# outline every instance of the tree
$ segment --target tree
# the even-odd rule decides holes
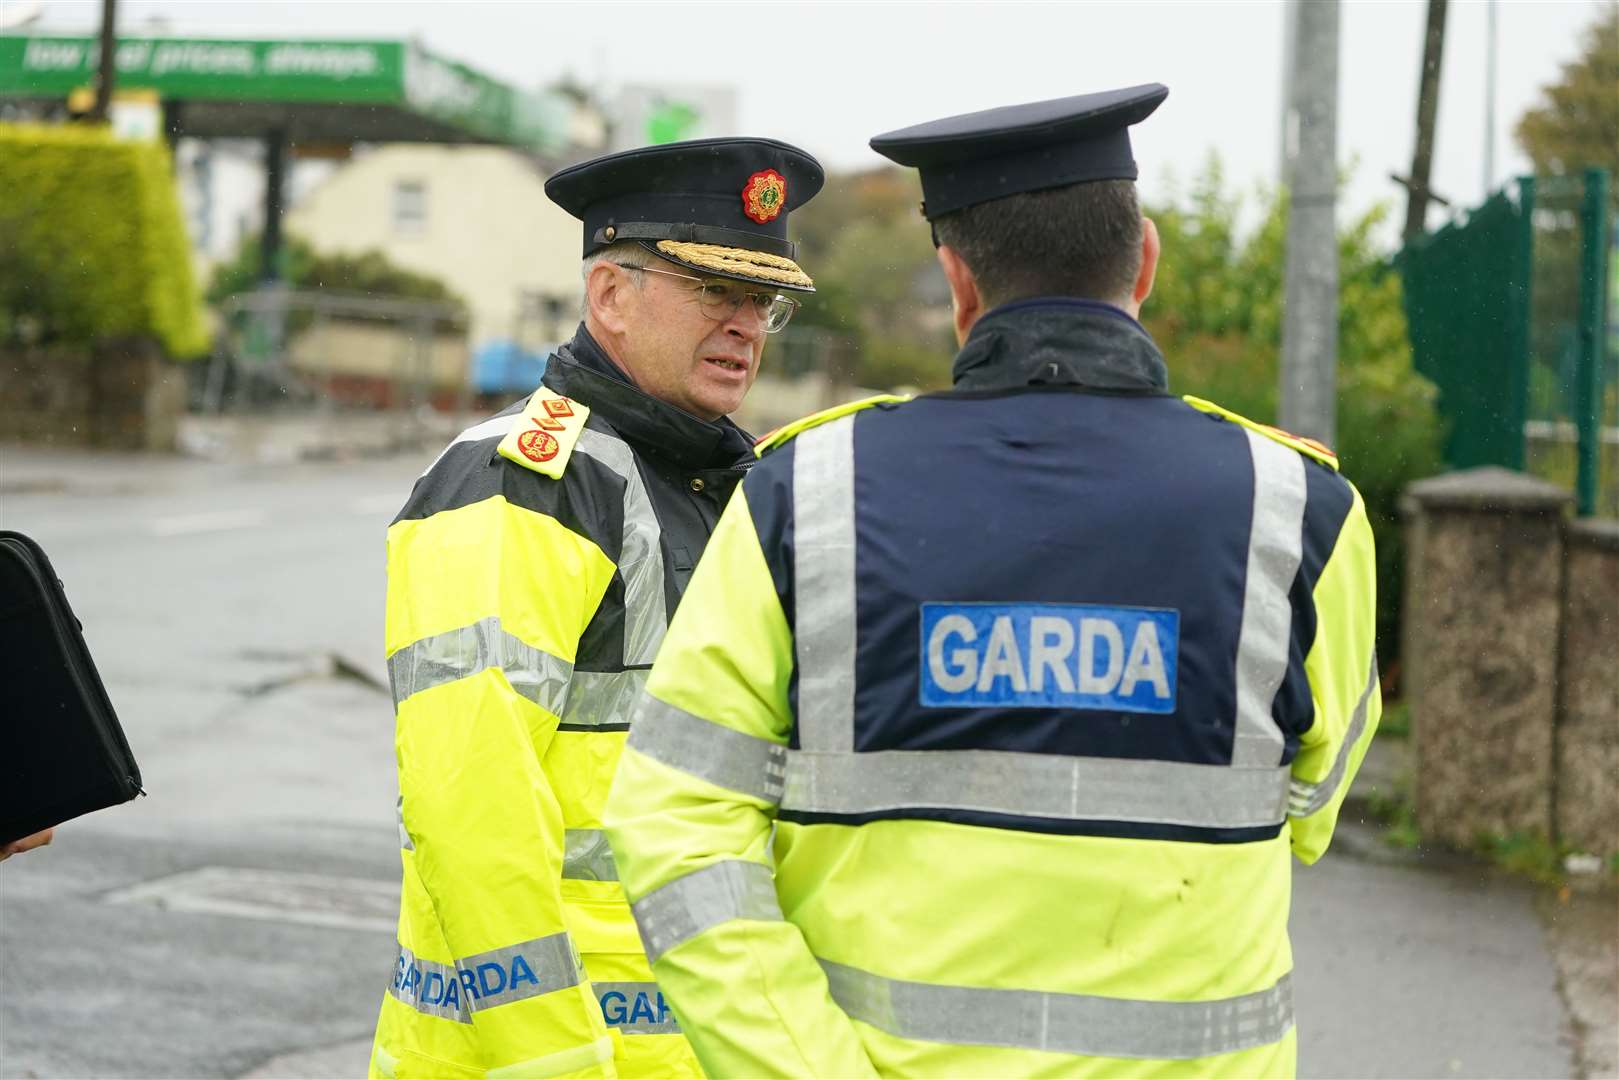
[[[1619,207],[1619,2],[1604,3],[1596,20],[1586,29],[1580,54],[1562,67],[1560,80],[1544,88],[1542,101],[1524,113],[1514,130],[1519,143],[1532,160],[1537,174],[1575,174],[1590,166],[1606,167],[1612,182],[1610,193]]]
[[[854,347],[846,353],[856,358],[854,370],[838,373],[862,386],[883,389],[904,385],[931,389],[948,385],[953,342],[949,328],[949,303],[925,225],[919,214],[920,186],[913,170],[886,167],[860,173],[832,175],[818,198],[792,217],[801,263],[815,280],[817,293],[807,298],[793,325],[828,329],[848,339]]]

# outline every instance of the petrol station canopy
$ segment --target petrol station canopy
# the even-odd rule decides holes
[[[117,90],[147,90],[163,101],[165,124],[171,137],[249,137],[274,135],[292,144],[413,141],[498,143],[541,152],[560,147],[567,138],[567,102],[558,96],[526,92],[490,78],[466,66],[431,54],[415,42],[374,40],[256,40],[154,37],[119,37],[115,59]],[[0,35],[0,100],[62,102],[75,91],[94,86],[99,60],[99,41],[90,36]]]

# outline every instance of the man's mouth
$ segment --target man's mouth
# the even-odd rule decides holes
[[[745,372],[749,366],[747,362],[730,358],[720,357],[706,357],[706,361],[728,371]]]

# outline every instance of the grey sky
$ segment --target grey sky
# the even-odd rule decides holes
[[[459,0],[318,3],[182,0],[122,0],[119,19],[126,32],[259,36],[419,37],[427,47],[519,85],[537,86],[570,72],[590,83],[730,83],[740,87],[740,130],[803,144],[834,169],[879,165],[865,140],[880,131],[958,112],[1151,81],[1168,84],[1171,98],[1134,136],[1145,194],[1151,200],[1174,177],[1186,182],[1218,151],[1230,178],[1245,189],[1274,182],[1278,151],[1283,9],[1275,2],[911,3],[506,3]],[[1420,0],[1349,0],[1343,4],[1340,80],[1340,161],[1358,163],[1344,209],[1357,214],[1377,200],[1393,200],[1400,218],[1404,194],[1386,178],[1409,170],[1425,4]],[[1500,0],[1496,183],[1527,168],[1510,135],[1515,120],[1577,50],[1581,31],[1600,11],[1600,0]],[[1487,0],[1452,0],[1433,178],[1436,189],[1466,206],[1482,195]],[[40,28],[85,31],[96,25],[97,0],[47,0]]]

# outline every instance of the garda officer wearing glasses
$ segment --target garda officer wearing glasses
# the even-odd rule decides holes
[[[873,139],[876,150],[918,170],[960,341],[952,391],[824,414],[775,435],[722,517],[653,672],[606,810],[609,836],[657,977],[710,1076],[1235,1076],[1290,1075],[1296,1064],[1288,940],[1291,858],[1318,859],[1379,717],[1372,540],[1361,499],[1326,448],[1167,391],[1167,364],[1136,317],[1153,284],[1159,239],[1137,205],[1129,133],[1168,93],[1153,85],[945,119]]]
[[[585,314],[574,338],[555,352],[534,395],[460,435],[418,482],[388,534],[387,650],[395,700],[403,878],[398,957],[379,1017],[371,1073],[386,1076],[698,1076],[701,1072],[648,968],[601,826],[601,809],[653,656],[727,498],[753,460],[750,437],[728,419],[758,374],[766,336],[784,326],[797,304],[789,294],[814,291],[785,236],[788,212],[812,198],[824,180],[819,163],[793,146],[762,139],[719,139],[633,150],[564,169],[546,184],[547,195],[584,223]]]

